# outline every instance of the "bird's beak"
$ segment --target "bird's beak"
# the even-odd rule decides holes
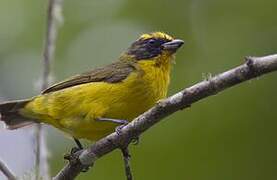
[[[169,51],[176,52],[178,48],[179,49],[184,43],[184,41],[179,39],[174,39],[176,40],[173,40],[169,42],[162,44],[162,46],[163,50],[167,50]]]

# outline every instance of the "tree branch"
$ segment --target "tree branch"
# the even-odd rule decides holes
[[[6,176],[8,180],[16,180],[16,177],[15,176],[10,169],[6,166],[2,160],[0,160],[0,171]]]
[[[164,118],[177,111],[182,110],[203,99],[209,96],[214,95],[228,88],[251,79],[273,71],[277,71],[277,54],[263,57],[247,57],[244,64],[198,83],[175,94],[166,99],[160,101],[153,107],[135,119],[123,128],[122,127],[121,134],[113,133],[101,139],[87,149],[76,153],[77,160],[69,163],[52,179],[56,180],[73,179],[80,173],[82,169],[93,164],[97,159],[118,148],[129,144],[133,138],[135,138],[154,125],[159,122]]]
[[[46,34],[45,41],[43,56],[43,65],[44,69],[43,70],[43,76],[42,85],[41,89],[43,90],[47,88],[49,83],[49,79],[51,62],[53,59],[55,53],[57,34],[58,36],[58,29],[61,24],[63,21],[62,10],[63,0],[49,0],[48,4],[47,19],[47,24],[46,28],[47,28]]]
[[[55,47],[58,32],[58,28],[62,21],[62,4],[63,0],[49,0],[48,4],[47,17],[46,33],[44,49],[43,56],[43,67],[42,84],[41,89],[43,90],[47,88],[49,84],[49,78],[50,72],[51,62],[53,59],[55,51]],[[44,161],[43,164],[45,170],[47,174],[43,175],[45,179],[49,179],[49,177],[46,177],[48,173],[47,172],[48,170],[47,159],[42,154],[42,148],[46,149],[46,147],[45,140],[42,134],[42,126],[41,124],[37,124],[35,128],[36,148],[36,160],[35,164],[36,168],[36,179],[39,179],[42,166],[41,160]],[[46,150],[44,151],[47,152]]]

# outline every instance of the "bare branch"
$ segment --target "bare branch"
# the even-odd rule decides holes
[[[45,41],[43,56],[43,68],[44,66],[43,73],[42,87],[41,89],[43,90],[47,88],[49,83],[49,78],[50,72],[51,62],[53,59],[55,53],[56,41],[58,33],[58,29],[61,24],[63,21],[62,12],[62,8],[63,0],[49,0],[48,6],[47,17],[47,24],[46,28],[47,28],[46,34]]]
[[[130,156],[129,152],[128,147],[124,148],[121,148],[121,149],[123,156],[124,163],[125,167],[125,174],[127,178],[127,180],[132,180],[133,178],[130,165]]]
[[[43,56],[43,68],[42,85],[41,89],[43,90],[47,88],[49,83],[49,78],[50,72],[51,62],[53,59],[55,51],[55,46],[58,32],[58,28],[62,21],[62,6],[63,0],[49,0],[48,4],[47,17],[47,24],[46,28],[47,28],[46,34],[45,41]],[[36,128],[35,134],[36,140],[36,163],[35,163],[37,171],[36,172],[36,178],[37,180],[40,176],[41,164],[40,160],[45,159],[43,163],[46,170],[47,172],[48,167],[46,157],[42,157],[42,148],[46,148],[45,142],[44,144],[43,142],[43,138],[45,138],[42,134],[42,126],[41,124],[37,124],[35,128]],[[50,178],[46,178],[44,179],[48,179]],[[46,176],[45,174],[44,177]]]
[[[122,129],[120,134],[113,133],[98,141],[87,149],[77,153],[76,155],[78,160],[67,164],[53,179],[56,180],[68,179],[67,180],[73,179],[80,173],[82,169],[93,164],[97,159],[114,150],[120,147],[125,147],[135,138],[154,125],[159,122],[164,118],[177,111],[182,110],[203,99],[209,96],[214,95],[223,90],[248,80],[273,71],[277,71],[277,54],[263,57],[247,57],[244,64],[203,81],[196,84],[177,93],[170,97],[159,102],[153,107],[143,114],[136,118]]]
[[[16,180],[16,177],[15,176],[10,169],[6,166],[2,160],[0,160],[0,171],[6,176],[8,180]]]

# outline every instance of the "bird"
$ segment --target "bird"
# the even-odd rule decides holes
[[[170,74],[172,66],[175,61],[175,55],[177,51],[185,42],[180,39],[176,39],[169,35],[163,32],[153,32],[143,34],[122,53],[117,60],[108,65],[91,70],[91,71],[79,74],[57,83],[44,90],[38,95],[28,99],[11,101],[0,103],[0,121],[4,122],[7,128],[11,130],[16,129],[36,123],[42,123],[51,125],[60,130],[73,137],[78,146],[83,148],[78,139],[87,139],[92,141],[96,141],[114,131],[118,124],[124,125],[156,104],[160,100],[166,97],[170,81]]]

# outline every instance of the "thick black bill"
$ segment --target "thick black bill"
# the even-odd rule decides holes
[[[169,42],[162,44],[162,48],[165,50],[172,51],[174,52],[181,47],[184,43],[184,41],[179,39],[174,39],[176,40],[173,40]]]

